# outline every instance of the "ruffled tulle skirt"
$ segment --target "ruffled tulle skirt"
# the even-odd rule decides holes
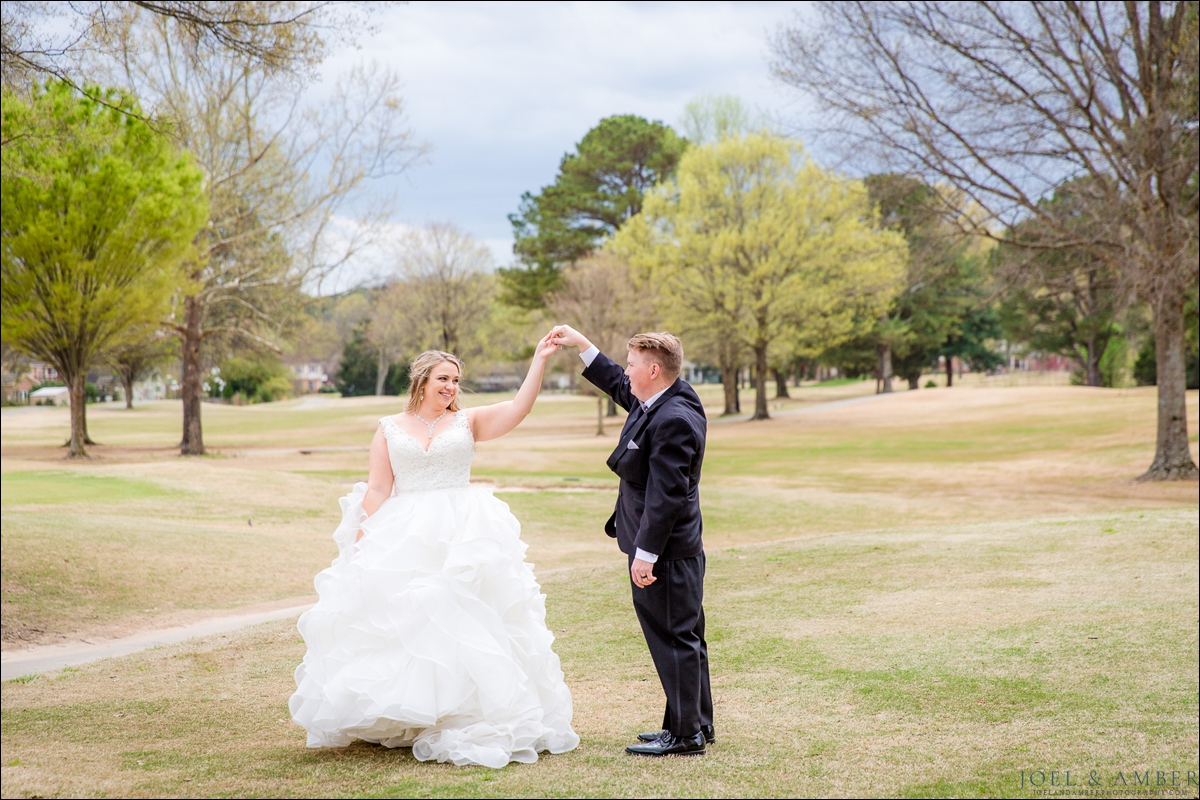
[[[363,524],[364,538],[356,545],[353,540],[362,518],[361,501],[367,485],[361,483],[342,501],[343,519],[335,535],[341,555],[315,579],[319,602],[298,620],[308,651],[295,673],[297,690],[288,703],[294,721],[307,730],[309,747],[345,746],[356,738],[393,747],[412,747],[416,759],[501,767],[512,761],[534,763],[539,752],[562,753],[577,747],[579,739],[571,727],[572,702],[545,620],[545,602],[519,536],[519,524],[506,505],[483,488],[470,487],[400,494],[390,498]]]

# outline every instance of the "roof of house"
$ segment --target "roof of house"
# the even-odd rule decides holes
[[[44,387],[31,393],[30,397],[35,398],[58,397],[68,393],[69,389],[66,387]]]

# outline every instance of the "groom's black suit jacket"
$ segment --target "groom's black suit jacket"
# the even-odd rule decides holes
[[[707,421],[699,398],[689,384],[678,378],[646,412],[632,392],[624,370],[601,352],[583,372],[583,376],[630,413],[616,448],[606,463],[621,479],[616,509],[604,527],[608,535],[615,537],[622,552],[633,557],[638,548],[667,560],[690,558],[703,553],[702,526],[698,489],[704,453]]]

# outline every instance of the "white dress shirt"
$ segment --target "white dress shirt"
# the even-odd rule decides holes
[[[599,353],[599,349],[594,345],[584,351],[580,352],[580,356],[585,364],[585,367],[589,367]],[[640,548],[636,548],[635,557],[648,563],[655,564],[660,555],[647,552]],[[648,411],[651,406],[664,394],[667,389],[663,389],[646,400],[642,405],[643,412]]]

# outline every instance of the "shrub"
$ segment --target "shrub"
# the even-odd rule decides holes
[[[219,374],[224,383],[222,394],[227,399],[241,398],[246,402],[271,402],[290,396],[292,389],[292,382],[287,368],[278,361],[266,358],[249,359],[238,357],[230,357],[222,363]]]
[[[931,379],[926,381],[925,388],[937,388],[938,386],[937,382]]]

